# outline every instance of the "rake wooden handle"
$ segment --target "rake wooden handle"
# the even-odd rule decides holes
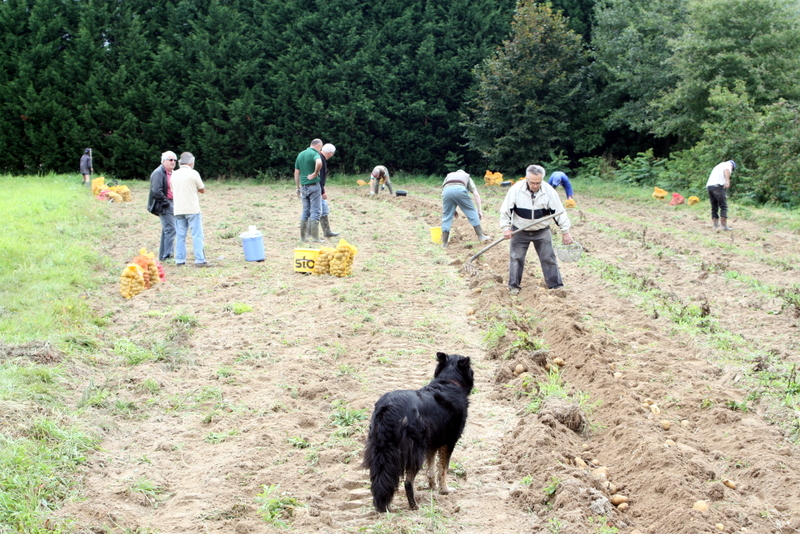
[[[512,232],[512,236],[513,235],[519,232],[524,231],[546,220],[552,219],[564,213],[564,211],[560,211],[560,212],[536,219],[534,219],[532,223],[524,228],[520,228]],[[470,263],[478,257],[498,244],[506,239],[505,237],[501,237],[493,242],[489,245],[481,250],[468,259],[467,263]]]

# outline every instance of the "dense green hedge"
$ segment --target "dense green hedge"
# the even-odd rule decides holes
[[[363,171],[379,163],[410,171],[436,172],[449,160],[466,158],[457,114],[472,80],[472,69],[508,34],[514,0],[390,0],[378,3],[353,0],[225,0],[195,1],[7,0],[0,3],[0,146],[0,170],[11,172],[77,172],[82,148],[93,147],[95,170],[123,178],[148,177],[163,150],[192,151],[206,175],[291,175],[295,155],[317,136],[334,143],[339,149],[332,164],[348,171]]]

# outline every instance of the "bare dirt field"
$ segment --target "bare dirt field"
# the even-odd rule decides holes
[[[799,422],[781,400],[799,380],[788,375],[800,359],[797,296],[800,236],[731,215],[732,232],[714,234],[707,219],[707,202],[694,207],[594,198],[578,195],[578,208],[570,210],[574,236],[586,249],[579,263],[563,263],[564,290],[544,290],[535,254],[531,251],[521,293],[513,298],[506,290],[508,244],[502,243],[477,260],[478,274],[470,277],[460,266],[480,248],[465,218],[457,218],[448,250],[430,243],[429,227],[439,225],[439,188],[409,185],[409,196],[368,198],[366,187],[330,184],[331,226],[358,249],[351,277],[310,276],[293,272],[300,206],[290,187],[211,184],[202,200],[207,254],[215,266],[206,270],[165,264],[167,281],[125,301],[113,282],[96,298],[98,315],[107,316],[100,351],[70,366],[81,382],[74,399],[99,398],[86,412],[102,443],[83,472],[85,499],[70,503],[59,513],[75,520],[75,532],[250,533],[282,530],[260,516],[263,505],[295,499],[296,505],[275,515],[296,532],[632,533],[669,534],[727,532],[800,533],[800,449],[793,443]],[[367,472],[359,467],[371,408],[382,393],[395,389],[417,389],[431,379],[437,350],[471,357],[476,379],[466,430],[455,450],[449,477],[455,492],[445,496],[427,490],[418,476],[418,511],[410,511],[402,493],[395,496],[393,513],[381,516],[372,509]],[[160,230],[158,219],[145,212],[146,184],[133,185],[134,202],[107,206],[110,240],[100,246],[122,269],[141,247],[155,248]],[[245,262],[239,234],[254,224],[264,234],[265,262]],[[485,231],[497,238],[497,213],[504,189],[480,187],[486,208]],[[535,411],[527,409],[560,375],[562,397],[544,399]],[[132,360],[130,347],[145,347],[158,357]]]

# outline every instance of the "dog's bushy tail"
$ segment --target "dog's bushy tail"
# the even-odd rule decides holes
[[[422,467],[424,452],[416,445],[414,437],[418,430],[413,424],[409,424],[408,416],[402,417],[392,405],[384,405],[374,413],[365,450],[362,467],[370,471],[371,488],[374,506],[378,512],[386,512],[397,488],[404,471],[415,473]]]

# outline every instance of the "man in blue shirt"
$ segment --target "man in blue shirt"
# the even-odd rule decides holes
[[[565,173],[558,171],[552,173],[548,181],[548,184],[555,189],[560,185],[563,185],[567,199],[569,200],[573,198],[573,190],[569,179]]]

